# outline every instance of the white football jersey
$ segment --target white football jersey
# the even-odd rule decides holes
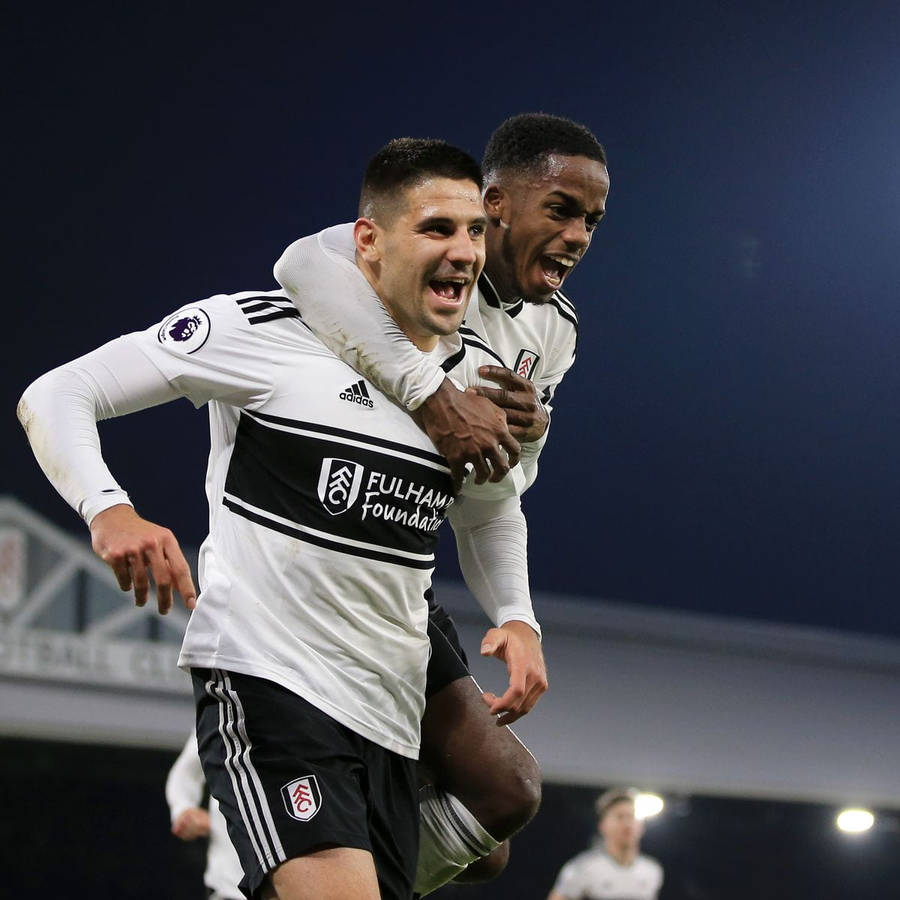
[[[471,302],[464,323],[486,338],[492,350],[503,359],[507,367],[523,377],[533,381],[544,404],[551,404],[556,387],[573,363],[576,354],[578,321],[573,304],[559,290],[546,303],[531,303],[518,299],[509,303],[502,301],[487,275],[483,273],[479,280],[477,302]]]
[[[416,352],[410,343],[400,332],[355,264],[355,246],[352,223],[334,226],[290,244],[274,267],[275,275],[320,337],[333,351],[369,379],[411,409],[439,385],[442,375]],[[578,319],[572,304],[559,290],[546,303],[503,302],[488,277],[483,273],[469,304],[461,334],[485,338],[495,356],[493,364],[502,365],[533,381],[543,404],[550,412],[556,387],[574,362],[577,343]],[[521,461],[527,488],[537,475],[537,459],[547,438],[546,431],[540,440],[522,445]]]
[[[127,337],[196,406],[209,403],[211,447],[206,483],[210,513],[209,534],[199,553],[200,595],[185,634],[179,666],[225,669],[270,679],[294,692],[357,733],[397,753],[417,758],[429,645],[425,595],[432,573],[437,532],[454,497],[449,468],[411,417],[325,348],[304,324],[283,291],[219,295],[182,308],[153,328]],[[444,338],[434,357],[463,385],[477,383],[477,367],[493,360],[473,337]],[[514,496],[518,488],[506,479],[490,490]]]
[[[655,900],[663,881],[663,871],[658,862],[650,857],[640,855],[629,865],[622,865],[615,860],[600,846],[586,851],[574,857],[561,869],[553,890],[569,900]]]
[[[482,274],[478,283],[478,293],[469,304],[462,332],[469,328],[486,338],[490,347],[506,367],[533,382],[543,405],[551,413],[555,390],[574,362],[577,346],[578,321],[573,305],[559,290],[545,303],[529,303],[519,299],[509,303],[503,302],[486,274]],[[526,476],[526,489],[533,483],[537,475],[537,459],[547,439],[549,428],[538,441],[522,444],[521,463]]]

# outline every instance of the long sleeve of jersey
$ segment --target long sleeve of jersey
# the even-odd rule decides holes
[[[258,371],[260,366],[253,349],[225,315],[217,319],[218,341],[228,350],[213,367],[200,361],[191,368],[187,362],[195,357],[170,350],[172,345],[156,340],[157,324],[143,332],[124,335],[41,376],[26,389],[18,405],[18,415],[37,461],[52,485],[89,526],[95,515],[117,504],[132,503],[103,460],[97,422],[186,397],[198,408],[213,398],[223,399],[237,406],[251,405],[267,392],[268,385]],[[168,365],[167,354],[180,365]],[[153,360],[147,353],[148,345],[154,348]],[[232,319],[241,317],[240,311],[232,312]]]
[[[456,540],[460,567],[468,587],[490,620],[497,626],[513,621],[526,622],[540,637],[541,631],[534,614],[529,585],[527,558],[527,525],[517,495],[500,500],[486,500],[463,493],[450,509],[449,516]]]
[[[201,807],[205,788],[205,781],[199,756],[196,736],[192,731],[175,762],[168,773],[165,786],[165,794],[170,813],[170,820],[173,824],[186,809]]]
[[[387,395],[410,411],[417,409],[442,384],[444,372],[420,352],[397,326],[356,264],[352,224],[333,227],[296,241],[287,248],[274,266],[275,277],[299,309],[304,321],[327,347]]]
[[[263,402],[273,387],[264,360],[265,343],[253,343],[254,327],[242,325],[246,316],[235,302],[217,303],[215,298],[204,305],[215,319],[215,339],[218,349],[211,361],[177,343],[156,339],[157,327],[117,339],[40,377],[24,392],[18,413],[40,466],[61,496],[90,524],[94,516],[113,505],[131,502],[103,460],[97,422],[186,396],[197,406],[216,398],[238,409],[251,409]],[[524,478],[516,469],[502,483],[477,485],[469,481],[450,510],[468,585],[492,621],[498,624],[515,619],[528,622],[536,629],[528,586],[526,555],[526,531],[518,500]]]
[[[28,387],[18,404],[18,414],[38,463],[55,489],[89,525],[94,516],[112,506],[132,502],[113,476],[102,457],[96,422],[173,400],[180,395],[159,371],[129,345],[126,337],[112,341],[90,353],[43,375]]]

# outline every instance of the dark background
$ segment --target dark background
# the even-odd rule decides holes
[[[114,897],[120,900],[202,900],[205,842],[182,843],[168,833],[168,814],[161,788],[176,754],[158,751],[0,740],[0,768],[4,774],[4,808],[18,812],[0,817],[0,842],[6,864],[2,896],[76,900]],[[663,864],[665,877],[661,900],[888,900],[900,875],[900,829],[895,815],[881,817],[877,830],[863,835],[843,836],[834,829],[834,808],[816,804],[698,796],[670,797],[663,815],[649,822],[642,849]],[[563,863],[589,845],[595,828],[593,805],[598,789],[546,784],[541,809],[531,824],[514,840],[510,865],[500,880],[484,886],[449,886],[432,895],[437,900],[545,900]]]
[[[212,4],[29,4],[8,11],[0,45],[5,91],[3,407],[7,414],[0,488],[80,536],[87,532],[40,475],[12,413],[22,389],[39,374],[124,332],[145,327],[184,303],[220,292],[275,288],[271,265],[291,239],[353,216],[364,162],[388,139],[401,135],[443,137],[479,156],[489,134],[508,114],[541,110],[584,121],[608,147],[612,186],[606,216],[587,259],[566,286],[581,315],[580,359],[557,395],[555,422],[537,486],[527,495],[532,581],[537,590],[899,637],[898,580],[900,417],[897,412],[900,261],[900,8],[896,3],[470,4]],[[174,753],[7,743],[3,845],[24,896],[56,896],[56,877],[67,872],[68,896],[187,897],[202,868],[202,853],[169,840],[161,785]],[[889,897],[897,877],[897,833],[885,830],[851,843],[835,835],[830,808],[760,801],[689,798],[690,814],[652,824],[644,846],[667,866],[667,900]],[[186,545],[197,545],[205,535],[206,416],[183,402],[102,426],[106,458],[144,515],[172,527]],[[475,896],[544,897],[561,863],[589,841],[594,790],[548,786],[539,819],[519,838],[507,879]],[[88,816],[90,847],[72,839]],[[446,575],[454,569],[451,541],[445,539]]]
[[[47,486],[11,416],[20,392],[37,375],[123,332],[145,327],[181,304],[219,292],[274,288],[271,266],[289,240],[354,215],[359,178],[367,158],[387,139],[403,134],[448,138],[479,156],[490,131],[507,115],[537,109],[583,120],[608,147],[612,185],[607,214],[588,257],[567,285],[581,316],[580,357],[558,394],[557,413],[538,484],[527,498],[535,588],[652,605],[896,635],[900,514],[898,390],[900,183],[896,159],[900,133],[900,7],[891,3],[757,4],[706,3],[549,6],[517,2],[482,5],[227,4],[30,6],[13,12],[2,40],[10,100],[7,115],[4,407],[7,411],[3,488],[73,531],[80,525]],[[199,544],[207,526],[202,481],[207,443],[205,417],[184,402],[103,428],[107,459],[144,514],[170,525],[186,544]]]

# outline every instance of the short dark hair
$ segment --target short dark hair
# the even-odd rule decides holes
[[[482,171],[478,162],[466,152],[440,139],[402,137],[389,141],[371,159],[366,169],[360,194],[359,215],[374,218],[377,214],[390,216],[395,209],[404,189],[427,178],[444,177],[456,180],[472,180],[481,191],[483,184]]]
[[[482,162],[485,180],[489,182],[496,180],[501,171],[533,171],[541,169],[550,155],[583,156],[606,165],[607,161],[605,148],[587,127],[570,119],[544,113],[524,113],[506,119],[492,134],[487,144]]]

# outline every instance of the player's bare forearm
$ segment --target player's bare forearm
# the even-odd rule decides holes
[[[534,383],[506,368],[498,366],[483,366],[478,370],[481,376],[498,384],[498,388],[479,386],[474,389],[479,395],[488,399],[504,411],[510,432],[520,443],[529,443],[537,440],[543,436],[549,424],[549,415],[540,400]]]
[[[130,505],[120,504],[98,513],[90,523],[93,550],[113,570],[122,591],[134,591],[135,603],[139,608],[146,604],[150,585],[149,572],[155,582],[159,614],[165,615],[172,608],[173,590],[181,594],[187,609],[194,609],[196,592],[188,564],[172,531],[141,518]]]
[[[488,400],[477,395],[472,389],[462,393],[446,378],[441,386],[416,411],[417,420],[435,445],[436,449],[447,459],[457,485],[461,484],[468,464],[472,465],[476,484],[500,481],[519,460],[520,444],[510,433],[504,413]]]
[[[511,621],[497,628],[489,629],[482,642],[481,651],[482,656],[493,656],[506,662],[509,678],[509,686],[505,694],[499,698],[491,692],[485,692],[482,696],[492,715],[499,715],[497,725],[508,725],[530,712],[548,688],[547,673],[540,642],[536,633],[526,622]]]

